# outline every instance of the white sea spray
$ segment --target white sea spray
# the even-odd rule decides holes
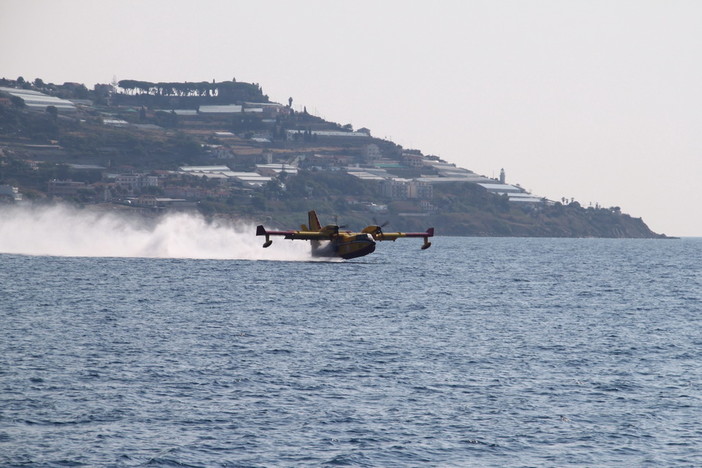
[[[267,249],[262,249],[262,239],[255,236],[255,226],[247,222],[211,221],[196,213],[179,213],[167,214],[154,219],[147,219],[129,214],[77,208],[62,204],[36,206],[17,206],[11,205],[0,207],[0,252],[16,254],[89,257],[128,257],[226,259],[305,261],[311,260],[309,243],[282,241]]]

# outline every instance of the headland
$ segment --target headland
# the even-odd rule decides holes
[[[417,149],[407,149],[391,141],[373,136],[370,129],[330,122],[309,113],[306,108],[295,110],[293,97],[285,103],[271,102],[258,84],[237,82],[159,83],[131,80],[96,85],[91,89],[80,83],[51,84],[38,78],[32,81],[0,79],[0,201],[4,203],[43,203],[57,200],[111,210],[124,210],[147,215],[176,210],[196,210],[206,216],[239,218],[294,227],[310,208],[353,228],[367,225],[370,221],[389,222],[393,230],[412,231],[435,227],[438,235],[477,236],[599,237],[653,238],[666,236],[652,232],[641,219],[623,213],[619,207],[584,206],[572,199],[548,200],[507,181],[504,169],[498,178],[489,178]]]

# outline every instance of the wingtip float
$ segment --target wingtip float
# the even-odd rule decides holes
[[[280,236],[292,240],[311,240],[312,252],[313,256],[328,257],[340,257],[346,259],[351,259],[367,255],[375,251],[376,241],[394,241],[399,238],[423,238],[422,250],[428,249],[431,245],[429,238],[434,236],[434,228],[429,228],[426,232],[412,233],[393,232],[389,233],[383,232],[382,226],[374,225],[367,226],[360,232],[344,231],[337,225],[331,225],[321,226],[315,211],[309,211],[308,216],[308,225],[301,225],[302,230],[279,231],[270,231],[265,229],[263,225],[257,225],[256,236],[265,236],[264,249],[272,244],[271,236]]]

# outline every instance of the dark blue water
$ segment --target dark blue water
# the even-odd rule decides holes
[[[115,258],[75,258],[0,255],[0,466],[388,466],[702,466],[702,239],[650,240],[436,238],[432,249],[421,252],[417,242],[382,243],[374,255],[343,263]]]

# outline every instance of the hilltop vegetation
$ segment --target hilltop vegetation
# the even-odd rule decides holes
[[[65,110],[25,102],[10,92],[0,93],[0,186],[18,187],[25,200],[39,201],[60,198],[74,203],[128,206],[144,212],[188,206],[210,216],[244,217],[293,228],[305,220],[307,210],[316,209],[327,223],[337,221],[358,229],[376,218],[399,230],[423,230],[432,225],[442,235],[499,236],[530,236],[657,237],[642,221],[621,213],[620,208],[582,207],[575,201],[566,204],[533,198],[527,203],[518,203],[508,194],[494,193],[472,180],[488,180],[417,150],[407,150],[392,142],[372,137],[370,131],[327,121],[292,107],[292,97],[284,104],[271,103],[259,85],[239,82],[155,83],[126,79],[116,85],[97,85],[91,90],[76,82],[56,85],[37,79],[33,81],[1,79],[0,87],[28,90],[67,100]],[[217,166],[220,172],[191,171],[183,166]],[[462,173],[466,181],[448,182],[452,173]],[[259,182],[250,182],[246,174],[256,175]]]
[[[166,107],[195,108],[199,105],[221,103],[221,104],[245,102],[265,103],[269,102],[268,97],[264,95],[259,85],[234,81],[228,82],[200,82],[194,83],[162,82],[156,83],[134,80],[121,80],[117,85],[125,92],[113,94],[113,104],[120,105],[130,105]]]

